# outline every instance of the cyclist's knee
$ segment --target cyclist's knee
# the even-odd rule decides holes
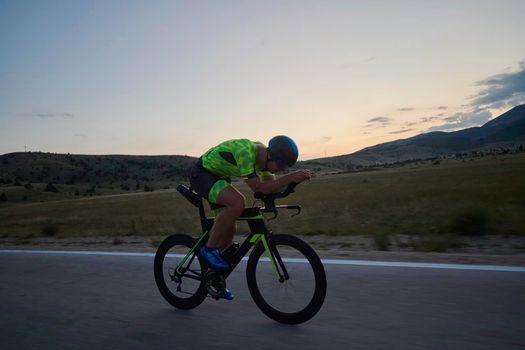
[[[219,204],[224,205],[228,211],[232,212],[240,216],[243,211],[245,207],[246,200],[244,195],[234,188],[230,187],[222,191],[219,195],[218,200]]]
[[[242,195],[241,195],[233,202],[232,202],[230,206],[227,206],[239,216],[241,215],[241,214],[244,210],[245,206],[245,202],[246,200],[244,196]]]

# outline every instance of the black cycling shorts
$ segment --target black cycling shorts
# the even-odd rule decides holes
[[[212,173],[203,167],[202,163],[202,159],[199,159],[192,169],[190,176],[190,184],[193,189],[198,194],[203,197],[207,199],[211,203],[217,203],[217,199],[220,192],[231,184],[231,178],[222,178]]]

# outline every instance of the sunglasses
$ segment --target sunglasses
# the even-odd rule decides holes
[[[288,166],[283,160],[278,159],[276,160],[275,161],[275,162],[279,168],[279,169],[284,170],[285,170],[289,167]]]

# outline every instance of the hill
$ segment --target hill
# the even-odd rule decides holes
[[[23,183],[48,183],[73,185],[78,184],[107,185],[117,183],[125,187],[135,187],[150,183],[176,182],[186,177],[196,159],[188,156],[141,156],[119,155],[78,155],[32,152],[8,153],[0,157],[0,184]]]
[[[47,183],[70,185],[110,186],[128,190],[139,189],[151,183],[157,187],[169,185],[186,179],[196,158],[187,156],[82,155],[61,154],[34,152],[21,152],[0,155],[0,184]],[[298,163],[296,168],[308,168],[318,172],[325,172],[337,170],[352,170],[374,166],[457,155],[475,152],[503,153],[507,150],[516,150],[525,148],[525,105],[520,105],[481,126],[453,132],[431,132],[366,148],[352,154],[312,160]]]
[[[329,166],[341,168],[352,168],[362,166],[385,164],[414,160],[434,158],[474,152],[491,152],[496,153],[503,149],[516,149],[525,147],[525,105],[519,105],[480,127],[474,127],[452,132],[433,132],[421,134],[410,138],[393,141],[365,148],[352,154],[326,158],[317,159],[305,162],[304,165],[319,166]]]

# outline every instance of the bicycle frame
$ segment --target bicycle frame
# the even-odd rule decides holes
[[[231,268],[221,272],[226,279],[250,249],[261,240],[274,271],[279,281],[282,282],[288,278],[288,274],[279,253],[271,243],[271,239],[272,231],[268,230],[265,223],[265,218],[262,212],[263,208],[257,207],[246,208],[237,221],[247,221],[250,229],[250,232],[233,256],[230,262]],[[196,249],[207,242],[209,231],[213,225],[215,218],[211,217],[206,217],[202,198],[196,196],[188,189],[178,189],[190,202],[199,208],[201,227],[203,232],[193,245],[190,250],[177,266],[175,270],[178,274],[183,274],[180,270],[191,256],[190,264],[194,258]],[[297,206],[282,206],[282,208],[287,208],[296,209]]]

